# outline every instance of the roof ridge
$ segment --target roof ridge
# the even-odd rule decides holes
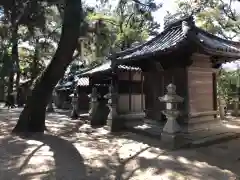
[[[142,48],[147,45],[151,43],[157,39],[165,33],[166,33],[170,30],[176,29],[177,28],[182,27],[182,23],[174,26],[171,26],[165,29],[157,35],[151,39],[147,41],[142,44],[132,48],[129,48],[127,49],[113,54],[108,57],[109,59],[113,59],[119,56],[124,55],[128,55],[126,54],[131,53]]]
[[[176,14],[174,14],[166,18],[165,17],[164,30],[166,29],[166,30],[174,26],[175,25],[181,25],[184,21],[188,23],[188,24],[195,25],[193,16],[192,15],[188,15],[180,16],[179,19],[175,19],[177,15],[178,16],[183,14],[179,13],[181,14],[178,13]],[[173,20],[171,19],[172,17],[173,19]]]

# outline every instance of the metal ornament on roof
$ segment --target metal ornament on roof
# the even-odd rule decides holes
[[[182,19],[186,17],[190,16],[190,15],[182,13],[183,12],[179,12],[174,14],[169,14],[164,17],[164,26],[165,28],[170,27],[168,26],[180,20],[181,19]]]

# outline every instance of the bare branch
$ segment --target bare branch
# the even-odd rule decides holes
[[[29,6],[30,0],[26,1],[28,2],[23,3],[23,9],[22,10],[18,16],[15,20],[14,25],[20,24],[19,23],[19,22],[24,14],[26,9],[27,9],[28,4]],[[30,2],[35,2],[33,1],[32,1]]]

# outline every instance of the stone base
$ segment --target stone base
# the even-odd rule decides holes
[[[187,143],[184,141],[184,138],[182,134],[180,133],[171,134],[164,132],[162,132],[161,135],[161,142],[164,146],[165,147],[170,149],[174,149],[182,147],[185,144]]]
[[[54,109],[55,108],[48,108],[47,107],[46,112],[55,112]],[[17,106],[20,107],[22,106]]]
[[[156,110],[152,109],[146,109],[145,112],[145,117],[149,119],[160,121],[165,121],[166,119],[164,115],[163,115],[161,111]]]
[[[197,119],[193,119],[189,121],[186,125],[183,130],[186,133],[191,133],[196,131],[200,131],[210,129],[213,127],[220,126],[221,124],[221,120],[217,118],[212,117],[208,118],[200,117]]]
[[[107,129],[111,132],[118,132],[123,130],[126,129],[125,125],[126,119],[125,119],[122,117],[118,115],[119,116],[114,116],[114,117],[110,119],[109,117],[107,120]]]
[[[76,110],[72,110],[71,115],[71,119],[77,119],[78,118],[78,114]]]

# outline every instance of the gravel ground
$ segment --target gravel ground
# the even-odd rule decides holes
[[[0,110],[0,146],[0,180],[99,180],[198,180],[234,180],[240,173],[240,139],[235,140],[220,144],[196,149],[192,149],[171,151],[165,150],[160,147],[158,141],[142,136],[131,133],[126,133],[114,135],[109,134],[104,128],[93,129],[79,120],[72,120],[62,113],[56,113],[48,114],[46,122],[49,132],[42,136],[37,136],[31,139],[23,139],[10,135],[10,131],[14,126],[21,109],[13,110]]]

